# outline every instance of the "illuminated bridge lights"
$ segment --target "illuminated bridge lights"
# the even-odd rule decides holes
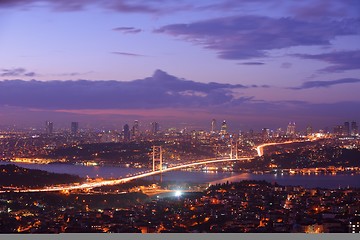
[[[96,182],[89,182],[81,184],[76,184],[61,186],[48,187],[33,189],[19,189],[14,192],[43,192],[66,191],[84,189],[89,189],[99,187],[119,184],[134,180],[159,174],[165,172],[176,170],[193,166],[206,164],[230,161],[248,160],[252,158],[247,158],[231,159],[225,158],[227,159],[207,159],[196,162],[185,164],[179,165],[172,167],[160,170],[145,172],[140,173],[142,174],[135,175],[128,177],[112,180],[103,180]],[[6,190],[1,192],[7,192]]]
[[[175,166],[153,171],[144,171],[140,173],[130,175],[130,176],[113,180],[104,180],[93,182],[88,182],[81,184],[77,183],[69,185],[60,186],[48,187],[33,189],[22,189],[12,190],[15,192],[45,192],[60,191],[64,191],[84,189],[88,189],[105,186],[115,185],[138,179],[155,175],[165,172],[182,169],[182,168],[186,168],[204,164],[224,162],[231,161],[237,161],[254,159],[251,157],[243,157],[241,158],[233,158],[213,159],[215,158],[207,159],[203,159],[198,161],[194,161],[189,163],[176,165]],[[292,143],[296,141],[286,141],[288,142],[276,143],[267,143],[257,146],[256,150],[259,156],[263,156],[263,148],[267,146],[274,145],[278,145]],[[0,191],[1,192],[8,192],[10,190]]]

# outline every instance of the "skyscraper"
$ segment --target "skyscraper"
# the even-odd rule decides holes
[[[45,122],[46,128],[46,132],[49,136],[50,135],[53,133],[53,122],[47,121]]]
[[[211,133],[215,133],[216,129],[216,120],[214,119],[212,119],[211,124]]]
[[[290,122],[287,127],[286,135],[289,136],[293,136],[294,134],[295,136],[296,128],[295,122]]]
[[[134,124],[132,128],[132,135],[134,139],[136,137],[139,136],[139,122],[140,121],[136,120],[135,119]]]
[[[71,133],[73,134],[77,134],[78,132],[79,123],[77,122],[71,122]]]
[[[225,120],[222,122],[221,129],[221,134],[226,134],[227,132],[227,124]]]
[[[350,136],[350,123],[348,122],[344,122],[344,126],[343,133],[344,136]]]
[[[123,128],[123,132],[124,138],[125,141],[129,141],[130,139],[130,132],[129,125],[127,124],[125,124]]]
[[[151,132],[154,136],[155,135],[159,132],[159,123],[155,122],[152,122],[151,125]]]
[[[344,131],[344,126],[342,125],[336,125],[334,128],[333,133],[337,136],[342,136]]]
[[[351,136],[356,136],[358,133],[358,127],[356,122],[354,121],[352,122],[351,123]]]

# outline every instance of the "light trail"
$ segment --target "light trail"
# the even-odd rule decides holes
[[[33,189],[15,189],[10,191],[17,192],[45,192],[64,191],[84,189],[90,189],[98,187],[115,185],[138,179],[155,175],[162,173],[180,169],[185,168],[212,163],[216,163],[230,161],[234,161],[249,160],[254,158],[248,157],[244,157],[240,158],[213,159],[215,158],[208,159],[204,159],[200,161],[194,161],[190,163],[175,166],[164,169],[162,171],[158,170],[154,171],[149,170],[149,171],[134,176],[121,178],[113,180],[104,180],[96,182],[85,183],[79,184],[75,184],[60,186],[48,187]],[[274,143],[268,143],[262,144],[256,147],[256,149],[258,156],[263,156],[263,148],[267,146],[277,145],[288,144],[296,142],[303,142],[301,141],[286,141],[288,142]],[[3,190],[5,191],[0,191],[0,193],[9,192],[9,190]]]
[[[259,157],[263,156],[263,148],[267,146],[279,145],[295,143],[305,142],[312,141],[310,142],[318,140],[320,138],[315,138],[313,139],[300,140],[294,141],[289,141],[277,143],[265,143],[260,145],[256,147],[256,150]]]
[[[267,146],[280,145],[284,144],[288,144],[296,142],[297,141],[285,141],[287,142],[275,143],[268,143],[262,144],[256,147],[256,150],[259,157],[263,156],[263,148]]]
[[[158,170],[154,171],[150,171],[133,176],[112,180],[105,180],[97,182],[85,183],[77,185],[70,185],[62,186],[48,187],[33,189],[15,189],[11,191],[15,192],[45,192],[64,191],[84,189],[88,189],[105,186],[115,185],[138,179],[155,175],[162,173],[180,169],[190,167],[212,163],[216,163],[230,161],[235,161],[248,160],[252,158],[236,158],[234,159],[207,159],[197,162],[193,162],[172,167],[161,170],[163,171]],[[8,191],[0,191],[1,192],[10,192]]]

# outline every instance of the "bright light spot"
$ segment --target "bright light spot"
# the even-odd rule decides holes
[[[176,197],[180,197],[182,194],[182,192],[178,190],[178,191],[175,192],[175,195]]]

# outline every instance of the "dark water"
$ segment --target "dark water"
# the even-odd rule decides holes
[[[311,188],[311,187],[332,188],[347,187],[347,186],[360,188],[360,174],[356,174],[352,175],[348,174],[326,175],[281,175],[267,174],[259,175],[261,174],[241,173],[224,173],[220,172],[216,173],[194,172],[177,171],[172,172],[164,173],[162,179],[165,180],[181,182],[189,182],[206,183],[208,182],[212,184],[219,183],[234,182],[238,182],[244,180],[264,180],[270,182],[276,182],[281,185],[291,185],[295,186],[299,185]]]
[[[360,187],[360,174],[353,174],[321,175],[296,175],[266,174],[262,175],[258,174],[244,173],[216,172],[200,172],[178,171],[171,171],[163,174],[162,179],[165,181],[185,182],[202,183],[223,183],[227,181],[231,182],[235,182],[243,180],[265,180],[269,182],[276,182],[281,185],[300,185],[306,187],[313,187],[334,188],[351,186],[350,187]],[[86,166],[63,164],[30,164],[16,163],[16,165],[27,168],[44,170],[49,172],[75,174],[85,178],[87,176],[92,177],[115,178],[124,177],[126,174],[140,172],[148,169],[127,168],[104,166]],[[159,175],[154,177],[159,180]],[[147,178],[152,180],[152,177]]]
[[[107,166],[85,166],[81,165],[61,164],[38,164],[16,163],[5,163],[8,164],[14,164],[21,167],[32,169],[37,169],[55,173],[64,173],[78,175],[81,177],[88,177],[92,178],[97,177],[110,178],[114,178],[125,177],[126,174],[130,174],[138,172],[144,171],[144,169],[132,168],[115,167]]]

